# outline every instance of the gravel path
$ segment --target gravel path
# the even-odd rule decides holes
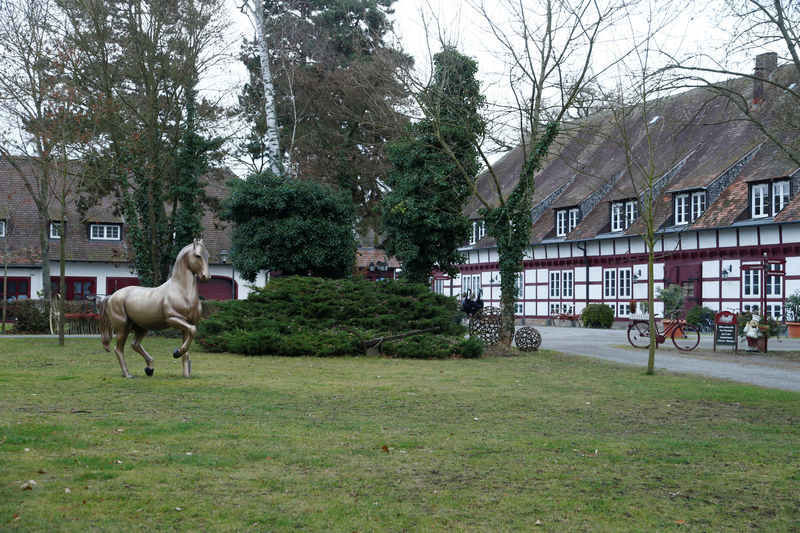
[[[656,370],[695,374],[753,384],[765,387],[800,392],[800,339],[769,339],[768,348],[770,352],[777,352],[775,356],[746,353],[741,345],[739,354],[734,354],[731,346],[719,347],[717,353],[713,352],[713,336],[703,334],[698,350],[689,353],[678,352],[669,340],[656,351],[655,362]],[[542,334],[542,349],[546,349],[604,359],[641,367],[647,367],[647,350],[635,349],[628,343],[626,329],[605,330],[565,327],[535,326]]]

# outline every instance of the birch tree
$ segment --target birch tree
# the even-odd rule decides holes
[[[275,94],[270,65],[269,46],[266,31],[264,4],[265,0],[245,0],[242,6],[242,10],[247,12],[256,30],[256,40],[260,65],[261,77],[261,83],[263,88],[266,146],[266,151],[269,161],[269,169],[278,176],[282,168],[282,162],[279,141],[275,103]]]

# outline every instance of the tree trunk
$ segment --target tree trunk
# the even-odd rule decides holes
[[[60,296],[59,301],[58,336],[58,342],[59,346],[64,346],[65,342],[65,315],[66,285],[65,277],[66,255],[66,213],[62,202],[61,221],[59,232],[60,237],[59,256],[59,292]]]
[[[655,322],[654,297],[654,242],[651,238],[648,247],[648,304],[649,322],[650,340],[646,375],[654,375],[654,362],[656,347],[657,330]]]
[[[2,321],[1,332],[5,333],[6,326],[7,308],[7,286],[8,264],[8,252],[7,247],[4,251],[3,276],[2,303]]]
[[[274,90],[269,61],[269,50],[267,40],[264,16],[264,8],[262,0],[254,0],[251,10],[256,26],[263,86],[264,91],[265,111],[267,146],[270,160],[269,165],[270,169],[275,175],[279,175],[280,167],[280,150],[277,126],[276,112],[274,100]]]

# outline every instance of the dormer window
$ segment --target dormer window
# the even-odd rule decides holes
[[[485,233],[485,221],[472,221],[472,232],[469,243],[470,245],[474,245],[484,237]]]
[[[61,221],[54,221],[49,223],[49,235],[50,239],[60,239]]]
[[[676,194],[674,197],[674,221],[675,225],[686,225],[700,218],[706,209],[706,191],[694,191],[696,192]]]
[[[120,240],[121,230],[121,226],[116,224],[90,224],[89,233],[90,240]]]
[[[556,210],[556,235],[560,237],[566,236],[576,228],[580,219],[580,212],[579,208],[573,208],[569,209]]]
[[[6,220],[0,219],[0,238],[2,238],[6,237],[6,227],[7,225]]]
[[[773,215],[775,215],[781,211],[789,202],[790,196],[790,182],[786,180],[778,181],[772,183],[772,197]]]
[[[751,203],[751,218],[764,218],[777,215],[789,202],[791,195],[791,188],[789,180],[777,180],[779,181],[756,183],[751,185],[750,193]]]
[[[614,202],[611,205],[611,231],[614,232],[622,231],[628,228],[638,217],[638,202],[634,200]]]

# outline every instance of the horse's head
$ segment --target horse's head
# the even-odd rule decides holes
[[[202,239],[194,239],[194,241],[189,252],[187,259],[189,269],[196,275],[199,280],[204,282],[210,280],[211,277],[208,264],[209,254],[203,243]]]

